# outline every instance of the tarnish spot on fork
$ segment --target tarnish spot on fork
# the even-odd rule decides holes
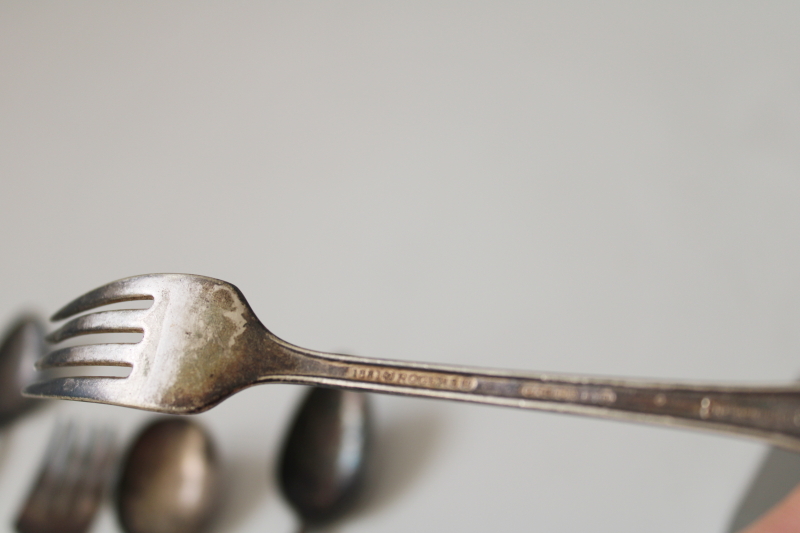
[[[223,309],[227,311],[235,311],[236,309],[233,296],[230,293],[230,291],[223,288],[218,288],[212,295],[211,300]]]
[[[226,287],[218,287],[210,296],[208,304],[201,300],[193,306],[192,312],[197,316],[201,326],[194,334],[195,339],[194,348],[191,353],[196,358],[204,358],[213,352],[216,357],[224,356],[235,345],[237,337],[242,334],[243,330],[247,323],[245,316],[247,309],[241,302],[237,309],[234,298]]]
[[[264,351],[265,330],[236,288],[227,284],[215,283],[211,280],[200,280],[199,286],[193,288],[193,296],[190,300],[187,315],[192,318],[193,327],[181,331],[180,353],[169,355],[175,364],[168,372],[174,375],[167,390],[163,390],[164,400],[173,405],[179,405],[188,412],[204,410],[238,390],[251,383],[253,374],[253,366],[257,361],[255,355]]]

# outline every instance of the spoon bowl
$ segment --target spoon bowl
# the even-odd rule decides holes
[[[23,315],[16,320],[7,331],[0,345],[0,427],[5,426],[39,402],[34,399],[23,397],[21,393],[24,388],[34,382],[37,375],[34,365],[36,360],[44,356],[46,352],[46,344],[44,338],[44,327],[39,319],[31,315]]]
[[[364,393],[323,388],[312,388],[307,394],[296,414],[283,448],[280,461],[279,481],[281,489],[286,499],[300,517],[304,527],[316,527],[325,525],[341,517],[355,505],[364,488],[365,474],[372,448],[372,423],[369,396]]]
[[[142,431],[131,447],[125,460],[117,491],[117,508],[119,521],[127,533],[197,533],[207,527],[216,510],[216,498],[220,475],[217,457],[211,438],[198,424],[183,418],[172,418],[155,421]]]

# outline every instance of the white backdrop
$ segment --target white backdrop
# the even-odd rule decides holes
[[[49,314],[82,292],[124,276],[154,272],[186,272],[218,277],[239,286],[263,322],[277,335],[300,346],[367,356],[537,370],[664,378],[769,382],[794,379],[800,372],[800,4],[726,2],[651,4],[406,2],[270,3],[43,3],[2,1],[0,5],[0,323],[6,324],[23,308]],[[338,528],[346,532],[480,531],[724,532],[766,449],[760,444],[697,433],[453,403],[378,396],[380,475],[368,506]],[[301,388],[265,385],[245,391],[198,418],[210,429],[226,462],[229,500],[217,530],[234,533],[293,530],[295,521],[273,483],[274,457]],[[126,439],[151,417],[148,412],[57,401],[0,435],[0,531],[10,531],[56,417],[108,420]],[[93,531],[119,532],[108,505]]]

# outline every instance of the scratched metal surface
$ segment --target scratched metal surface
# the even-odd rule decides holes
[[[304,347],[368,356],[547,371],[699,380],[786,381],[800,376],[800,179],[800,60],[799,7],[788,5],[730,6],[724,3],[597,7],[565,3],[485,5],[441,2],[365,5],[272,4],[264,6],[46,5],[0,2],[0,273],[0,321],[7,323],[19,309],[34,307],[48,314],[79,294],[115,278],[151,272],[191,272],[231,281],[243,291],[259,318],[278,336]],[[343,531],[486,531],[529,524],[545,531],[726,531],[767,449],[751,442],[688,432],[473,405],[379,396],[379,474],[364,510],[339,528]],[[295,522],[274,484],[274,456],[301,390],[291,385],[250,388],[199,416],[217,439],[227,465],[228,499],[219,532],[291,531]],[[61,403],[48,405],[0,435],[0,532],[9,530],[56,416],[101,419],[116,424],[123,438],[132,435],[151,414],[107,406]],[[106,507],[94,531],[117,533],[112,511]]]

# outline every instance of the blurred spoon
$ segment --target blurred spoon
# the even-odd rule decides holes
[[[34,367],[34,362],[45,354],[46,346],[44,339],[44,327],[39,319],[30,315],[23,315],[16,320],[7,332],[0,344],[0,427],[5,426],[32,406],[42,403],[35,400],[23,397],[21,393],[22,389],[35,381],[37,373]]]
[[[118,517],[124,531],[128,533],[197,533],[208,526],[216,511],[218,482],[220,478],[217,456],[210,437],[198,424],[183,418],[168,418],[153,422],[142,431],[130,449],[124,463],[116,498]]]
[[[371,411],[368,394],[351,391],[321,388],[311,388],[296,414],[281,454],[279,478],[281,490],[302,521],[301,531],[324,526],[339,518],[353,507],[363,487],[366,467],[371,450]]]

